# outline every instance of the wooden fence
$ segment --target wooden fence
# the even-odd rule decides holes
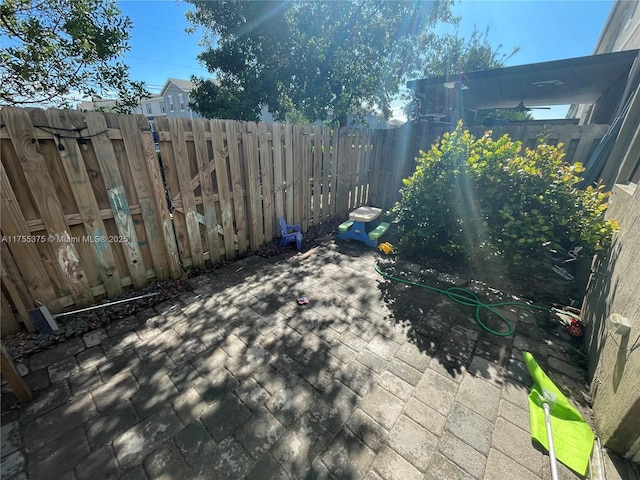
[[[279,236],[276,217],[283,215],[289,223],[301,223],[304,232],[311,225],[346,217],[350,209],[370,202],[370,172],[379,170],[376,162],[381,144],[374,141],[371,131],[306,126],[213,120],[156,119],[160,151],[158,155],[146,117],[75,111],[3,108],[0,113],[1,168],[0,172],[2,281],[1,298],[3,334],[18,329],[20,321],[33,331],[27,311],[43,304],[54,313],[70,306],[78,307],[94,303],[98,297],[119,297],[126,287],[142,288],[152,279],[161,280],[182,275],[189,266],[200,267],[208,261],[214,264],[253,252],[261,245]]]
[[[100,297],[117,298],[127,287],[142,288],[152,279],[161,280],[182,276],[188,268],[220,263],[256,251],[261,245],[278,237],[277,217],[284,216],[289,223],[300,223],[304,232],[311,225],[345,218],[351,209],[366,204],[388,209],[398,200],[401,181],[412,173],[419,150],[427,150],[446,130],[427,126],[407,126],[392,130],[331,129],[326,127],[214,120],[156,119],[159,149],[158,153],[146,117],[60,110],[3,108],[0,113],[1,169],[1,301],[3,334],[17,329],[21,321],[32,331],[27,311],[43,304],[54,312],[70,306],[78,307],[94,303]],[[521,125],[493,129],[494,138],[506,133],[531,148],[543,137],[548,144],[564,143],[567,161],[585,162],[607,130],[607,125]],[[484,135],[484,127],[470,129],[475,136]]]

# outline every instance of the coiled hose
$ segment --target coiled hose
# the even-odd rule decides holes
[[[379,265],[379,261],[375,261],[374,268],[379,274],[385,278],[413,286],[430,290],[446,295],[452,301],[465,306],[475,307],[475,319],[481,328],[493,335],[503,337],[510,336],[514,330],[513,325],[499,312],[495,310],[496,307],[511,306],[519,306],[551,312],[551,308],[520,302],[483,303],[475,293],[467,289],[453,286],[445,290],[430,286],[423,283],[417,282],[396,277],[381,270]],[[508,331],[502,332],[488,327],[482,320],[480,315],[483,308],[497,316],[507,327]]]

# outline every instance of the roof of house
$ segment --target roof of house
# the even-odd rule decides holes
[[[465,108],[471,110],[516,107],[522,100],[526,106],[581,104],[593,103],[620,78],[627,75],[640,50],[625,51],[502,68],[471,72],[466,72],[456,75],[434,77],[409,81],[406,86],[427,97],[440,96],[444,98],[460,94]]]
[[[164,95],[168,87],[172,83],[182,90],[188,92],[196,88],[196,84],[188,80],[173,78],[168,78],[159,95]]]

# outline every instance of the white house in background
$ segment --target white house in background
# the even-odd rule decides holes
[[[160,97],[164,97],[160,102],[161,115],[170,118],[176,117],[191,118],[205,118],[194,112],[189,106],[190,92],[197,87],[192,81],[174,78],[168,78],[160,93]]]
[[[203,118],[189,107],[190,93],[196,86],[194,83],[188,80],[173,78],[168,78],[160,93],[140,100],[140,105],[133,110],[132,113],[145,115],[152,122],[157,117],[166,117]],[[91,110],[102,109],[108,111],[115,105],[116,99],[102,99],[95,97],[90,101],[85,101],[81,102],[77,105],[77,109],[85,111]]]

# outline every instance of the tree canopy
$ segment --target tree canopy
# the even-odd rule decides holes
[[[129,81],[128,66],[117,60],[128,48],[129,31],[132,25],[129,18],[122,15],[114,0],[4,0],[0,5],[0,32],[4,38],[0,50],[0,102],[11,105],[31,106],[35,105],[58,106],[68,106],[72,96],[115,94],[121,99],[116,108],[125,111],[134,106],[145,93],[143,83]]]
[[[205,44],[209,45],[198,57],[214,76],[216,80],[195,79],[199,85],[192,95],[192,107],[205,116],[257,120],[262,106],[267,106],[276,119],[282,120],[291,112],[310,121],[332,118],[344,125],[348,114],[364,115],[376,113],[389,117],[391,100],[396,96],[400,85],[421,66],[415,63],[434,37],[433,28],[438,22],[454,22],[450,0],[411,2],[354,0],[350,1],[224,1],[188,0],[196,8],[187,15],[193,26],[203,26],[207,33]]]

